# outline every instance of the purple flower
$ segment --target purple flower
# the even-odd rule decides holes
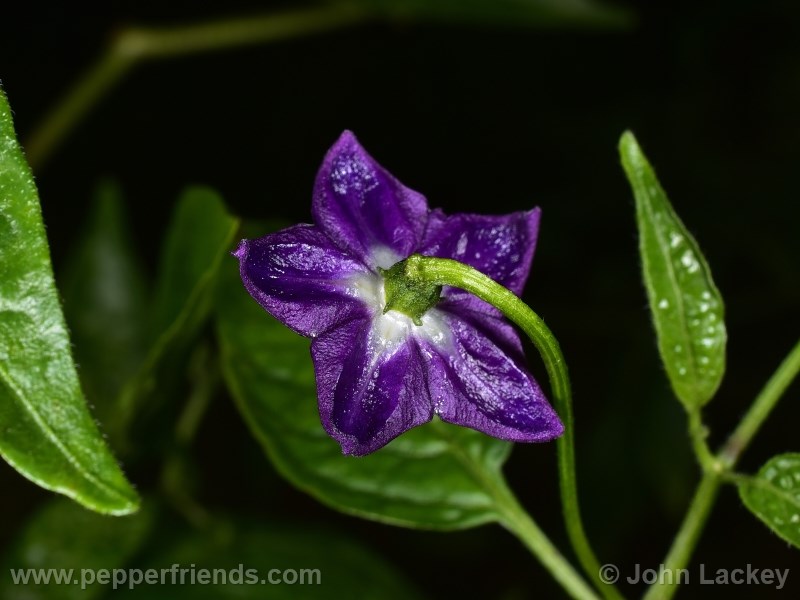
[[[538,209],[496,217],[467,214],[445,215],[441,210],[429,210],[425,197],[401,184],[362,148],[352,133],[346,131],[328,152],[316,178],[312,207],[313,225],[297,225],[259,239],[242,241],[236,252],[245,288],[269,313],[300,334],[311,338],[321,421],[327,432],[340,443],[344,454],[363,455],[375,451],[405,431],[431,420],[435,414],[447,422],[475,429],[501,439],[524,442],[548,441],[562,434],[564,427],[533,377],[526,371],[519,336],[494,307],[463,291],[445,287],[438,302],[415,319],[393,309],[385,312],[384,271],[414,253],[460,260],[520,294],[527,278],[537,237],[540,214]]]

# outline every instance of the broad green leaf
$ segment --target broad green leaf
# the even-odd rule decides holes
[[[124,429],[145,399],[165,377],[174,376],[177,369],[175,364],[206,321],[211,309],[218,272],[223,259],[227,259],[239,222],[228,213],[222,201],[216,193],[206,188],[190,188],[182,196],[177,205],[166,239],[156,286],[151,328],[153,341],[144,363],[134,378],[124,388],[120,402],[120,427]]]
[[[748,479],[738,485],[740,496],[746,507],[773,531],[794,546],[800,549],[800,453],[786,453],[772,458],[761,468],[756,476]]]
[[[73,503],[57,499],[50,502],[37,512],[25,526],[3,563],[3,576],[0,580],[0,597],[7,600],[89,600],[102,596],[108,587],[98,584],[81,586],[93,575],[90,571],[121,569],[142,546],[150,532],[152,524],[151,511],[146,508],[133,516],[113,519],[92,513]],[[59,586],[53,581],[48,585],[30,580],[27,585],[15,584],[11,571],[19,573],[28,569],[61,570],[69,582]]]
[[[144,356],[144,320],[147,303],[145,277],[128,234],[128,226],[120,190],[114,182],[104,181],[98,187],[88,225],[77,240],[74,250],[68,258],[61,280],[65,315],[72,334],[81,381],[87,397],[92,404],[101,423],[106,423],[123,384],[135,373]]]
[[[497,25],[529,27],[567,27],[571,26],[594,27],[619,27],[631,24],[631,17],[627,11],[593,0],[382,0],[356,0],[356,5],[395,19],[418,19],[449,22],[463,22],[484,25]]]
[[[621,160],[635,197],[643,275],[656,332],[660,354],[675,393],[688,410],[695,410],[709,401],[718,389],[725,370],[726,333],[723,300],[713,281],[709,267],[697,244],[674,211],[652,168],[631,132],[625,132],[620,141]]]
[[[167,571],[164,585],[142,585],[120,591],[113,598],[157,600],[212,600],[239,599],[301,600],[328,599],[337,597],[390,600],[423,597],[401,574],[371,549],[363,546],[342,535],[316,528],[312,531],[296,525],[290,528],[283,524],[267,524],[263,522],[243,522],[209,531],[185,534],[165,545],[162,551],[135,567],[142,570],[153,569]],[[203,585],[171,584],[169,568],[173,564],[193,570],[184,577],[208,577]],[[270,576],[274,582],[279,577],[286,577],[286,583],[270,583]],[[221,570],[229,581],[227,585],[223,584]],[[214,583],[214,570],[218,579]]]
[[[0,91],[0,431],[0,454],[23,475],[43,487],[64,494],[97,511],[123,515],[138,509],[138,499],[105,444],[86,406],[71,353],[70,343],[53,278],[51,262],[37,194],[31,173],[15,137],[9,106],[4,94]]]
[[[368,518],[404,526],[446,529],[464,528],[498,519],[494,493],[502,465],[510,452],[510,444],[487,437],[477,432],[438,422],[427,424],[403,435],[372,455],[359,458],[343,456],[338,444],[324,433],[318,414],[313,369],[308,342],[283,326],[262,310],[242,287],[236,264],[232,259],[221,282],[218,304],[218,334],[220,338],[224,376],[240,410],[252,431],[280,472],[296,486],[336,509]]]

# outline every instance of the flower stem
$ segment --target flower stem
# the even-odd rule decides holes
[[[521,505],[503,480],[501,483],[495,486],[495,497],[501,512],[501,522],[510,531],[516,535],[571,596],[576,599],[596,600],[598,596],[554,545]]]
[[[574,431],[570,382],[565,361],[557,340],[541,318],[511,291],[469,266],[454,260],[413,255],[406,260],[407,276],[431,283],[461,288],[473,294],[497,308],[528,335],[543,359],[549,376],[555,407],[565,426],[565,434],[557,440],[560,484],[564,518],[569,538],[580,563],[586,573],[605,598],[619,600],[622,596],[613,585],[603,583],[599,577],[601,566],[590,545],[583,526],[578,500],[574,450]]]
[[[598,596],[554,545],[520,504],[501,473],[487,471],[481,463],[476,462],[473,456],[458,445],[454,444],[450,447],[466,469],[471,472],[475,479],[493,498],[499,517],[499,522],[520,540],[572,597],[581,600],[597,600]],[[432,424],[444,440],[452,441],[450,428],[441,426],[443,422],[436,420]]]
[[[40,168],[66,137],[90,111],[136,64],[145,60],[192,54],[271,42],[312,34],[352,24],[366,18],[368,13],[357,9],[346,2],[329,6],[232,19],[222,19],[204,23],[165,28],[149,28],[131,27],[120,30],[114,37],[104,54],[57,103],[26,141],[25,146],[28,161],[34,171]]]

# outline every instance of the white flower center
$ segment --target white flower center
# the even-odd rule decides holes
[[[442,346],[450,340],[450,334],[443,313],[435,308],[430,309],[421,317],[422,325],[416,326],[411,317],[392,309],[384,313],[385,305],[384,278],[377,274],[357,274],[351,278],[348,286],[354,295],[366,304],[372,315],[372,339],[387,351],[391,352],[403,343],[410,334]],[[378,257],[379,252],[373,252],[373,257],[377,260],[391,257],[385,256]],[[393,263],[388,265],[384,268],[391,267]]]

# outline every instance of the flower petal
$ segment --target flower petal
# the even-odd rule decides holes
[[[435,411],[444,421],[475,429],[501,439],[520,442],[537,442],[548,441],[563,434],[563,425],[536,382],[514,357],[517,353],[512,346],[519,343],[510,325],[488,316],[483,327],[479,329],[467,320],[451,314],[446,317],[452,331],[452,339],[449,347],[424,344],[423,349],[429,359],[428,383]]]
[[[316,177],[312,207],[314,221],[339,247],[351,253],[373,269],[377,266],[388,268],[393,265],[385,263],[406,258],[418,247],[426,226],[428,209],[426,199],[420,194],[407,188],[376,162],[361,146],[351,132],[345,131],[328,152]]]
[[[241,277],[248,292],[272,315],[302,335],[314,337],[336,325],[357,316],[368,315],[368,306],[358,297],[358,282],[366,274],[373,276],[362,263],[345,254],[329,240],[322,231],[311,225],[297,225],[255,240],[243,240],[234,254],[239,258]]]
[[[464,213],[448,216],[438,209],[430,213],[423,243],[419,252],[424,255],[455,259],[473,267],[519,295],[522,291],[528,276],[537,240],[541,211],[537,208],[529,211],[523,211],[500,216],[489,216]]]
[[[324,334],[312,342],[312,355],[315,366],[321,420],[327,432],[340,443],[343,453],[349,455],[364,455],[377,450],[402,433],[431,419],[433,412],[425,381],[425,365],[416,341],[410,337],[387,348],[381,341],[371,319],[356,319]]]

